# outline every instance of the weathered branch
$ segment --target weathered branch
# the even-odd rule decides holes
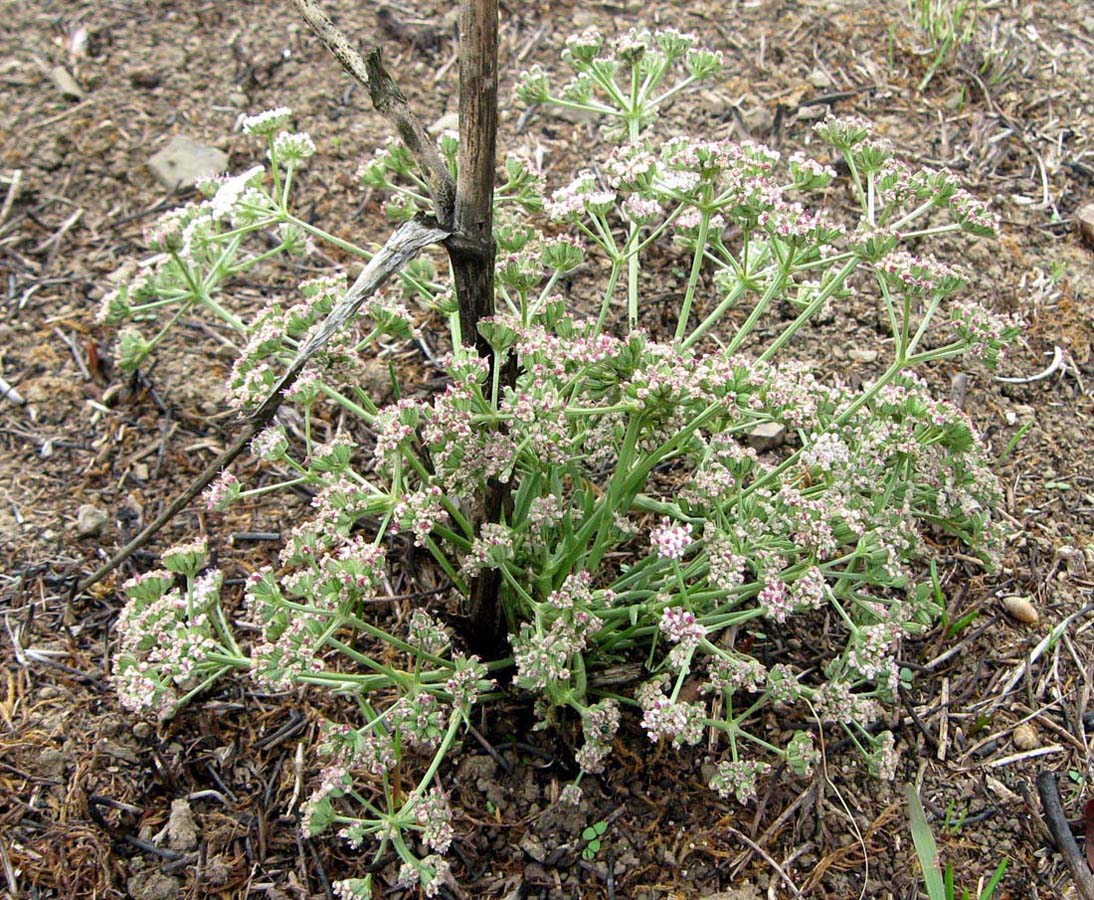
[[[508,387],[516,382],[516,362],[512,356],[496,361],[488,344],[478,332],[478,321],[494,313],[495,244],[493,238],[493,214],[497,121],[497,59],[498,19],[497,0],[461,0],[459,62],[459,121],[460,133],[455,218],[455,235],[464,247],[451,240],[446,245],[450,255],[459,304],[462,341],[491,361],[491,366],[502,365],[501,384]],[[469,609],[469,639],[475,652],[492,658],[505,648],[506,634],[499,597],[500,572],[486,569],[472,582]],[[482,522],[493,523],[501,521],[510,497],[510,484],[492,480],[483,499]]]
[[[459,148],[454,232],[462,239],[478,246],[478,254],[464,253],[451,246],[460,306],[462,336],[465,343],[478,343],[480,354],[489,357],[491,351],[477,332],[477,320],[494,313],[494,285],[493,196],[494,192],[497,120],[497,59],[498,21],[497,0],[462,0],[460,12],[459,77]]]
[[[72,596],[82,592],[98,582],[149,541],[168,522],[210,484],[222,470],[236,459],[255,435],[271,421],[283,401],[285,392],[293,385],[309,361],[347,322],[367,299],[393,274],[398,271],[425,246],[442,241],[449,231],[414,220],[402,225],[363,269],[344,297],[298,351],[293,361],[258,408],[248,416],[235,440],[151,523],[89,577],[72,588]]]
[[[421,170],[434,204],[434,214],[442,227],[452,230],[456,187],[434,142],[410,109],[406,99],[383,65],[380,51],[374,48],[364,60],[345,36],[331,21],[314,0],[291,0],[307,24],[351,76],[367,89],[374,107],[390,121]]]

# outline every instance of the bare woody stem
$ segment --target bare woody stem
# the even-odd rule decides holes
[[[478,320],[494,314],[494,275],[496,247],[493,238],[493,214],[497,121],[497,101],[498,15],[497,0],[461,0],[459,62],[459,157],[454,230],[460,241],[450,240],[447,245],[452,263],[460,314],[461,334],[466,345],[474,344],[479,354],[495,365],[502,365],[501,384],[511,386],[516,380],[516,360],[495,361],[491,348],[477,331]],[[505,629],[499,597],[501,577],[498,570],[482,570],[471,586],[468,635],[473,651],[489,659],[504,649]],[[509,484],[491,480],[483,503],[482,522],[499,523],[510,496]]]
[[[436,217],[442,227],[451,232],[453,219],[455,187],[437,148],[421,123],[412,113],[405,97],[383,66],[380,50],[374,49],[363,59],[341,31],[335,26],[314,0],[291,0],[308,25],[351,76],[367,89],[374,107],[387,117],[420,168],[432,198]]]
[[[459,91],[460,136],[457,183],[453,185],[435,147],[412,112],[404,96],[384,68],[378,51],[373,50],[363,59],[313,0],[292,0],[307,23],[349,73],[367,88],[375,107],[389,119],[422,172],[432,196],[438,221],[453,233],[443,242],[450,257],[458,302],[462,342],[495,365],[493,352],[478,330],[479,320],[494,313],[494,274],[496,250],[493,235],[493,200],[496,156],[498,15],[497,0],[460,0]],[[505,646],[505,634],[499,601],[500,573],[489,569],[476,578],[471,589],[468,634],[475,652],[491,657]],[[477,518],[486,523],[499,522],[510,495],[508,485],[491,481]],[[501,363],[500,384],[515,384],[517,362],[511,357]]]

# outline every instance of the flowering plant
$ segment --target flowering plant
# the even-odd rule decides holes
[[[649,138],[659,110],[677,91],[718,71],[721,59],[679,32],[642,30],[609,42],[593,31],[570,39],[564,57],[575,77],[556,95],[541,69],[527,73],[516,92],[523,101],[577,106],[609,117],[617,144],[603,165],[550,192],[531,161],[510,156],[496,201],[524,212],[498,221],[497,314],[478,323],[493,360],[465,348],[451,288],[427,257],[407,265],[396,288],[367,299],[352,324],[319,352],[285,399],[303,413],[300,430],[274,425],[254,439],[252,450],[284,478],[249,490],[227,472],[206,496],[213,508],[280,487],[302,487],[313,494],[314,516],[290,532],[276,568],[257,569],[248,580],[245,606],[253,636],[246,656],[232,640],[219,605],[219,577],[188,567],[185,596],[162,574],[131,585],[117,683],[130,706],[168,714],[216,675],[238,665],[268,691],[316,685],[352,698],[356,722],[329,725],[318,751],[328,761],[301,813],[307,834],[334,826],[355,846],[372,836],[403,860],[402,880],[434,893],[448,876],[443,856],[453,837],[440,769],[473,705],[497,694],[492,677],[511,671],[514,687],[532,693],[545,723],[569,714],[583,731],[578,777],[563,798],[576,802],[582,777],[603,771],[625,709],[634,709],[651,741],[727,748],[710,786],[745,803],[773,762],[806,776],[820,756],[812,730],[781,738],[763,731],[764,710],[796,708],[807,720],[841,726],[879,776],[893,777],[895,738],[874,726],[897,692],[900,642],[930,626],[940,612],[925,539],[950,535],[990,562],[999,550],[998,488],[968,417],[932,395],[914,368],[967,353],[991,366],[1018,326],[970,302],[951,300],[964,283],[957,271],[912,249],[934,234],[991,234],[992,216],[945,171],[909,168],[858,118],[828,118],[815,133],[845,164],[859,220],[849,227],[815,203],[833,192],[839,176],[829,163],[747,142]],[[261,403],[288,362],[347,291],[343,279],[327,275],[301,284],[296,304],[272,304],[246,323],[221,300],[223,284],[278,252],[306,253],[312,240],[324,240],[363,258],[370,255],[289,212],[290,188],[314,147],[306,135],[288,131],[288,109],[246,119],[244,129],[266,139],[270,166],[206,184],[207,200],[165,217],[149,237],[160,257],[103,303],[108,322],[176,309],[154,339],[122,331],[118,363],[127,371],[139,365],[184,310],[205,306],[248,341],[231,374],[230,399],[244,411]],[[875,296],[891,333],[893,359],[874,380],[855,388],[785,357],[796,335],[828,305],[845,302],[855,289]],[[443,359],[444,389],[380,404],[362,387],[365,353],[384,355],[418,336],[423,308],[446,320],[452,351]],[[483,571],[497,572],[510,652],[488,662],[465,654],[443,619]],[[386,589],[387,549],[399,534],[432,559],[450,590],[407,614]],[[657,337],[643,303],[642,265],[655,247],[675,246],[687,261],[673,333]],[[430,203],[406,153],[390,144],[361,168],[363,183],[392,191],[391,217],[405,219]],[[589,253],[609,264],[597,305],[582,316],[556,292],[563,278],[577,278]],[[605,667],[631,657],[646,665],[641,685],[616,690],[596,677]],[[510,487],[498,521],[476,521],[482,498],[497,482]],[[791,635],[805,635],[822,656],[806,666],[777,649]],[[185,632],[188,668],[155,652],[170,628]],[[320,440],[327,403],[341,408],[343,425]],[[247,252],[248,235],[276,233],[274,248]],[[339,883],[342,896],[367,896],[367,878]],[[455,139],[445,134],[439,151],[455,166]],[[512,357],[519,372],[510,384],[498,375]],[[780,324],[771,312],[788,304],[794,315]]]

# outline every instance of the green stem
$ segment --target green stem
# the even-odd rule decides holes
[[[704,184],[700,204],[700,221],[696,241],[696,245],[686,290],[679,314],[675,337],[676,342],[681,342],[686,331],[692,303],[697,286],[707,240],[709,225],[711,217],[710,202],[712,189],[709,184]]]

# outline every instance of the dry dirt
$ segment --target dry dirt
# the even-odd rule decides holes
[[[902,2],[720,2],[513,0],[502,4],[500,147],[541,148],[552,185],[565,181],[600,138],[590,126],[541,115],[521,124],[509,90],[517,73],[536,61],[552,69],[565,36],[582,26],[670,25],[695,32],[728,56],[728,71],[717,84],[679,99],[667,121],[691,132],[756,138],[788,153],[808,142],[813,117],[829,108],[866,115],[911,160],[952,167],[1004,217],[999,243],[937,247],[977,270],[974,292],[1030,323],[1002,375],[1035,375],[1058,353],[1061,364],[1048,378],[1016,385],[942,366],[930,374],[940,392],[957,388],[993,451],[1001,457],[1022,425],[1030,430],[1001,464],[1012,536],[1004,570],[989,577],[971,560],[945,553],[939,561],[952,616],[979,615],[956,639],[937,632],[904,650],[914,684],[894,722],[904,756],[896,785],[872,782],[840,744],[828,746],[825,770],[806,789],[772,778],[754,809],[723,803],[701,784],[702,757],[652,749],[637,731],[624,736],[609,774],[591,781],[577,813],[551,803],[572,769],[571,750],[552,733],[531,732],[531,711],[519,700],[483,716],[446,773],[458,808],[452,864],[468,897],[723,898],[915,898],[919,889],[900,783],[920,784],[944,857],[969,887],[1009,859],[999,898],[1077,897],[1069,872],[1050,845],[1033,781],[1039,772],[1057,772],[1067,816],[1078,818],[1094,784],[1094,466],[1090,460],[1094,259],[1080,238],[1074,211],[1094,198],[1094,16],[1077,1],[994,2],[981,15],[978,38],[917,92],[928,59]],[[168,503],[231,437],[232,421],[217,401],[230,358],[210,322],[184,322],[185,349],[164,353],[139,382],[126,381],[110,364],[113,334],[92,320],[110,274],[142,252],[141,229],[174,202],[150,177],[145,160],[178,133],[228,151],[235,170],[255,161],[255,146],[234,128],[239,114],[289,104],[322,151],[302,188],[303,208],[318,222],[356,240],[384,239],[380,200],[355,187],[356,164],[387,134],[382,120],[283,3],[163,0],[5,3],[0,50],[0,374],[28,403],[0,400],[0,655],[0,888],[13,898],[330,897],[330,880],[361,873],[365,860],[334,839],[302,841],[295,826],[294,789],[317,774],[296,752],[315,735],[316,699],[263,700],[226,685],[159,728],[123,714],[108,683],[111,625],[120,605],[112,579],[69,602],[67,588]],[[338,21],[364,46],[383,45],[388,64],[426,123],[456,109],[453,4],[416,0],[386,3],[329,2]],[[242,532],[278,532],[297,512],[285,502],[234,509],[229,516],[186,511],[128,564],[130,573],[148,568],[157,549],[199,532],[209,535],[227,572],[240,576],[277,545],[231,538]],[[871,315],[850,307],[798,345],[798,353],[852,376],[868,377],[881,339]],[[190,798],[198,850],[175,861],[156,856],[154,840],[178,798]],[[1022,626],[1001,612],[999,595],[1028,595],[1041,618]],[[577,841],[584,825],[609,821],[603,848],[592,861],[582,859]],[[106,515],[99,537],[77,536],[77,509],[88,503]],[[65,99],[47,74],[56,64],[69,67],[84,95]],[[1061,634],[1016,680],[1012,677],[1042,639],[1073,615]],[[239,286],[243,302],[286,289],[273,281]],[[1027,721],[1033,740],[1016,748],[1012,730]],[[310,271],[348,261],[312,257]]]

